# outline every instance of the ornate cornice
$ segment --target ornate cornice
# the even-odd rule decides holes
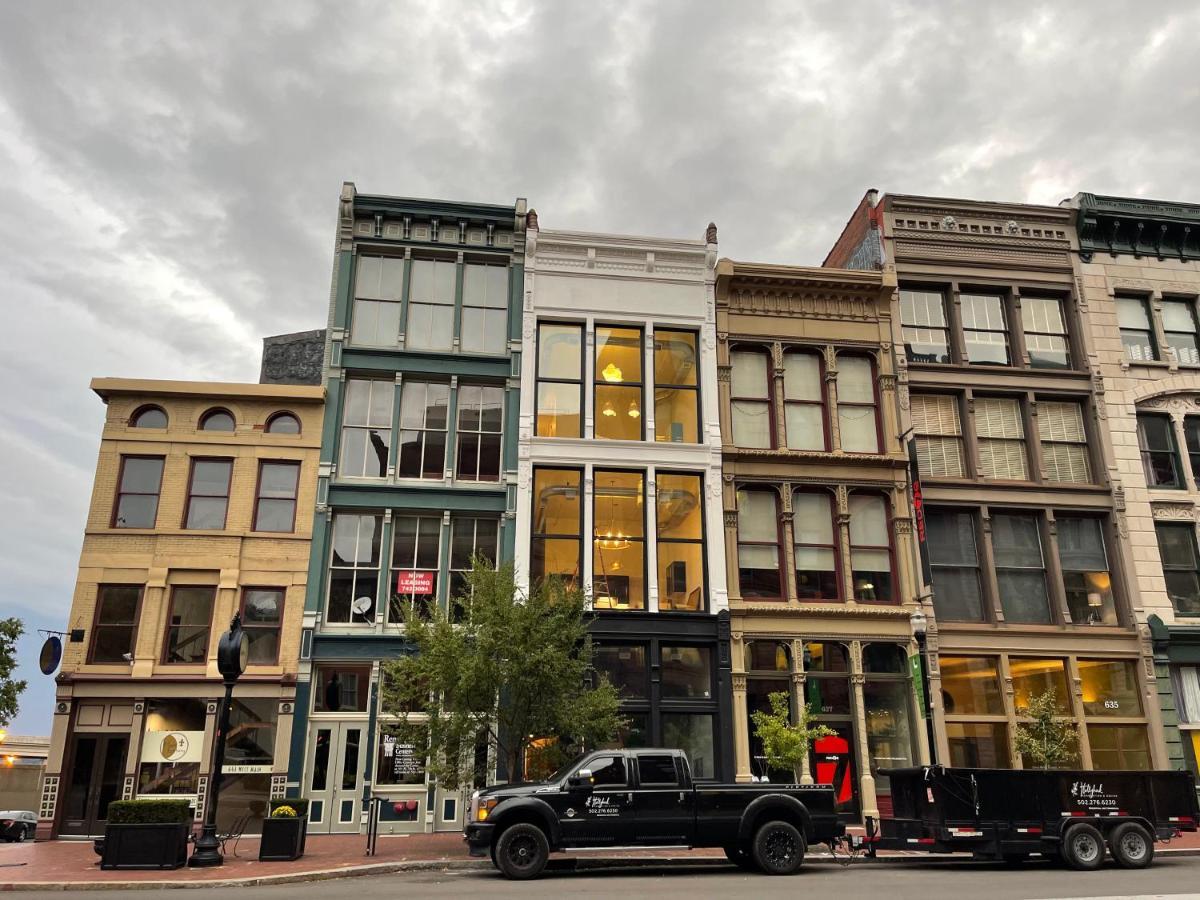
[[[776,603],[748,602],[743,600],[734,612],[749,616],[816,617],[837,617],[851,619],[867,619],[892,620],[907,619],[911,612],[903,607],[859,604],[852,605],[780,602]]]
[[[1168,259],[1193,260],[1200,259],[1200,205],[1114,197],[1082,193],[1076,197],[1081,260],[1089,262],[1097,252],[1105,252],[1114,257],[1125,254],[1136,257],[1153,256],[1160,260]]]

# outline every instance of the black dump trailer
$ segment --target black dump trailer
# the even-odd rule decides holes
[[[1019,864],[1033,853],[1058,858],[1076,870],[1100,869],[1107,851],[1122,868],[1145,868],[1152,861],[1155,841],[1166,841],[1184,831],[1196,831],[1200,818],[1194,777],[1188,772],[1148,771],[1002,770],[934,766],[884,770],[890,779],[893,815],[881,820],[878,834],[870,821],[865,841],[872,856],[877,849],[921,850],[934,853],[966,852]]]

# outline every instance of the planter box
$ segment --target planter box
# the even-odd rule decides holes
[[[290,861],[300,858],[303,854],[308,822],[304,818],[295,818],[268,818],[263,820],[259,852],[259,861]]]
[[[104,870],[125,869],[176,869],[185,865],[191,824],[182,823],[164,824],[110,824],[106,826],[100,865]]]

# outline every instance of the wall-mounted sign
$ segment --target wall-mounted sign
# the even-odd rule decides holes
[[[52,675],[57,669],[61,661],[63,653],[63,647],[61,639],[56,635],[51,635],[46,640],[40,652],[39,665],[41,672],[45,675]]]
[[[273,770],[272,764],[226,764],[222,766],[222,771],[226,774],[270,774]]]
[[[429,595],[433,594],[434,573],[429,571],[402,570],[398,571],[396,591],[400,594],[417,595]]]
[[[204,738],[204,731],[146,731],[143,741],[141,759],[142,763],[189,763],[201,761]]]

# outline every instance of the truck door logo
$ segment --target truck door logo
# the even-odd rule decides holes
[[[593,794],[586,799],[585,804],[586,811],[597,816],[616,816],[619,812],[618,808],[613,804],[613,798],[610,796],[600,796]]]

